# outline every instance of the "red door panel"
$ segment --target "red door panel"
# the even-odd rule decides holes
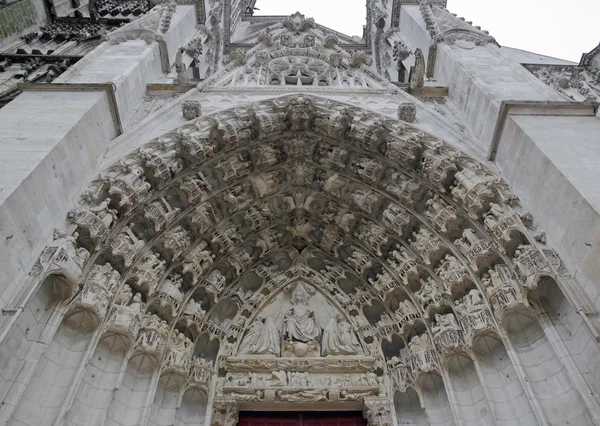
[[[361,413],[351,412],[241,412],[240,414],[238,426],[366,426],[366,420],[362,417]]]

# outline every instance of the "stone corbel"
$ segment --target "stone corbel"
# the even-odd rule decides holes
[[[394,422],[393,421],[391,407],[391,402],[389,398],[374,397],[370,398],[364,398],[363,416],[367,421],[368,426],[393,426]]]
[[[74,286],[72,291],[75,291],[82,269],[89,255],[88,251],[82,248],[78,248],[76,242],[77,234],[71,236],[57,230],[54,231],[54,241],[44,249],[42,253],[34,265],[30,275],[40,276],[43,278],[48,275],[52,274],[63,275]]]
[[[234,426],[238,423],[239,417],[239,412],[237,402],[237,400],[233,398],[217,397],[213,404],[213,410],[211,426]]]

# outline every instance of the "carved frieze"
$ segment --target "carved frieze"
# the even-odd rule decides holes
[[[317,373],[321,372],[344,373],[373,371],[375,367],[375,358],[367,356],[360,356],[356,357],[344,357],[288,358],[270,358],[228,357],[223,363],[222,367],[228,371],[245,372],[267,372],[279,370]]]

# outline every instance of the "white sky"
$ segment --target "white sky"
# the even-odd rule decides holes
[[[591,51],[600,41],[600,0],[448,0],[448,9],[488,31],[503,46],[512,47],[569,60],[579,62],[582,53]],[[309,17],[314,17],[317,22],[348,35],[361,35],[366,16],[365,0],[258,0],[256,5],[260,10],[255,14],[266,15],[288,15],[298,11]]]

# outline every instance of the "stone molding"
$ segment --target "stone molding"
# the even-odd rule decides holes
[[[47,92],[95,92],[102,91],[106,93],[111,114],[117,134],[118,135],[123,134],[123,129],[117,102],[115,95],[115,85],[112,83],[99,84],[95,83],[62,83],[44,84],[29,83],[25,84],[20,84],[19,87],[23,92],[32,91]]]
[[[584,103],[568,101],[545,101],[541,102],[537,101],[502,101],[499,110],[498,116],[492,137],[488,154],[488,159],[493,161],[497,152],[502,130],[507,117],[511,114],[511,110],[516,115],[540,115],[563,116],[596,116],[600,103],[594,102],[588,102]]]

